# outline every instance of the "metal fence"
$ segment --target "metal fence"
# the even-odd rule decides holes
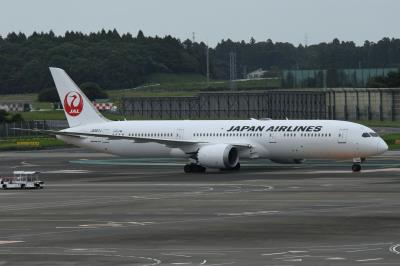
[[[353,120],[389,120],[396,121],[400,120],[400,89],[352,89],[331,89],[326,91],[327,113],[327,118],[330,119]]]
[[[251,92],[217,92],[201,93],[196,97],[146,97],[124,98],[122,102],[122,112],[128,119],[245,119],[249,118],[296,119],[323,119],[364,120],[400,120],[400,89],[354,89],[325,89],[303,90],[275,90]]]
[[[59,129],[68,128],[68,123],[64,120],[37,120],[33,121],[24,121],[8,123],[4,123],[0,124],[0,138],[26,137],[39,136],[43,135],[34,132],[14,130],[14,128],[31,129]]]
[[[124,98],[122,102],[122,113],[128,119],[246,119],[250,118],[293,119],[326,119],[349,120],[385,120],[400,121],[400,89],[362,89],[346,88],[344,89],[295,90],[276,90],[245,92],[209,92],[201,93],[195,97],[146,97]],[[40,136],[36,133],[12,130],[16,128],[63,129],[68,127],[67,120],[40,120],[0,124],[0,138],[32,136]]]
[[[261,118],[265,118],[282,119],[286,118],[300,119],[306,117],[312,119],[321,119],[326,117],[326,100],[325,93],[320,91],[274,90],[273,91],[241,92],[215,92],[201,93],[196,97],[147,97],[123,98],[123,113],[126,117],[136,119],[220,119]]]

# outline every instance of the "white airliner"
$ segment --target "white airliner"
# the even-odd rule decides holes
[[[251,159],[266,158],[278,163],[301,163],[306,159],[353,159],[352,170],[356,172],[361,171],[361,163],[367,157],[384,153],[388,148],[387,144],[371,129],[365,126],[351,122],[326,120],[276,120],[264,119],[234,120],[191,120],[169,121],[110,121],[100,114],[79,88],[63,70],[58,68],[50,68],[51,73],[58,91],[70,128],[59,131],[47,130],[34,130],[42,133],[55,135],[67,143],[101,152],[130,157],[171,157],[188,158],[190,163],[184,166],[184,172],[203,172],[208,168],[239,170],[240,166],[239,159]]]

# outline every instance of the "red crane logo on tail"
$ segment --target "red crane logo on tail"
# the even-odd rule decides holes
[[[79,93],[74,91],[71,91],[65,96],[64,101],[64,108],[67,114],[71,116],[77,116],[82,112],[83,106],[83,98]]]

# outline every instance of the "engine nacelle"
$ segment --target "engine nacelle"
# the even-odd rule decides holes
[[[238,164],[239,160],[239,153],[236,147],[228,144],[215,144],[209,145],[202,146],[199,150],[197,155],[198,163],[204,167],[215,168],[234,168]]]
[[[307,160],[303,159],[270,159],[272,162],[282,164],[300,164],[305,162]]]

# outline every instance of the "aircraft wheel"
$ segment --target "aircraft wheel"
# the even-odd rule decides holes
[[[204,173],[206,170],[206,168],[200,165],[194,164],[187,164],[186,166],[185,164],[184,171],[186,173]]]
[[[236,163],[238,164],[234,167],[230,168],[220,168],[220,171],[239,171],[241,166],[240,167],[240,163]]]
[[[238,171],[239,171],[241,166],[240,163],[237,163],[235,167],[234,166],[233,170]]]
[[[191,173],[192,171],[193,170],[191,165],[188,164],[184,166],[184,172],[187,173]]]
[[[206,168],[200,165],[193,165],[193,166],[195,170],[194,172],[200,173],[204,173],[206,170]]]
[[[360,172],[361,170],[361,165],[359,164],[353,164],[352,167],[352,171],[355,172]]]

